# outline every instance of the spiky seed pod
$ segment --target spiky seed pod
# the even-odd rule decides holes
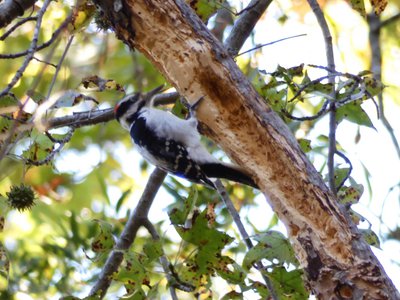
[[[6,194],[8,198],[8,203],[10,207],[14,209],[18,209],[20,211],[28,210],[32,208],[35,204],[35,194],[31,186],[30,186],[22,184],[18,186],[14,185],[11,187],[10,192],[7,192]]]

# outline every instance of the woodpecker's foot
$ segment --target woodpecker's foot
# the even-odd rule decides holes
[[[189,113],[186,119],[195,118],[196,118],[196,109],[197,109],[199,105],[205,97],[203,96],[202,96],[197,100],[192,104],[192,105],[185,100],[182,101],[183,105],[188,109]]]

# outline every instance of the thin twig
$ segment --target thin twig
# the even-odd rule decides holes
[[[329,135],[328,166],[328,170],[329,186],[332,192],[336,195],[335,181],[334,174],[334,157],[336,150],[336,106],[335,99],[336,95],[335,86],[335,81],[334,77],[329,77],[329,82],[332,86],[332,91],[331,95],[333,100],[330,100],[329,111]],[[316,0],[307,0],[312,10],[315,15],[323,34],[325,43],[327,61],[328,63],[328,68],[333,71],[335,70],[334,53],[333,55],[332,37],[327,23],[321,8]]]
[[[20,26],[29,21],[32,21],[37,20],[37,16],[30,16],[32,17],[28,17],[21,20],[15,24],[10,28],[0,37],[0,41],[3,41],[13,32]]]
[[[352,172],[353,168],[353,167],[350,160],[349,160],[347,156],[346,156],[342,153],[340,151],[336,151],[335,155],[336,154],[342,158],[349,166],[349,170],[345,177],[342,180],[338,185],[336,188],[336,191],[339,191],[342,186],[343,186],[345,182],[350,176]]]
[[[53,33],[51,37],[48,41],[41,44],[36,47],[36,52],[48,47],[49,46],[55,41],[63,30],[66,29],[67,25],[70,24],[74,14],[74,12],[72,12],[63,22]],[[0,59],[12,59],[22,57],[28,54],[30,49],[16,53],[2,54],[0,54]],[[38,17],[39,13],[38,15],[35,17]]]
[[[237,57],[243,55],[250,52],[261,48],[267,46],[287,40],[294,38],[305,36],[308,34],[298,34],[300,35],[296,35],[283,38],[270,42],[263,44],[259,45],[255,47],[240,53],[235,56]]]
[[[399,18],[400,20],[400,13],[396,13],[398,14],[394,15],[391,17],[385,20],[380,23],[379,28],[385,27],[386,26],[398,20]],[[377,16],[378,18],[380,17],[378,16]]]
[[[50,85],[48,91],[46,99],[47,101],[50,97],[50,95],[56,81],[57,77],[58,74],[60,70],[64,60],[66,56],[74,38],[74,35],[71,35],[69,38],[61,57],[60,60],[57,65],[55,73],[53,77]]]
[[[281,111],[285,117],[286,117],[293,120],[300,121],[309,121],[317,119],[322,116],[327,112],[327,108],[329,104],[329,101],[325,101],[320,110],[315,114],[311,116],[299,117],[294,116],[287,111],[288,110],[282,109]]]
[[[253,244],[240,218],[240,216],[236,209],[227,192],[221,181],[218,178],[215,182],[215,185],[220,196],[223,201],[234,221],[242,237],[245,242],[247,247],[249,250],[253,248]],[[276,293],[272,283],[270,279],[265,275],[261,272],[263,278],[269,291],[271,299],[275,300],[279,299]],[[260,270],[266,269],[260,261],[255,263],[256,267]]]
[[[35,27],[32,41],[28,50],[24,61],[22,65],[17,71],[12,79],[4,90],[0,92],[0,98],[7,94],[14,86],[19,80],[22,76],[27,67],[32,59],[37,49],[37,44],[40,31],[42,22],[43,16],[47,9],[47,8],[51,2],[51,0],[45,0],[42,7],[38,13],[37,16],[37,22]]]
[[[148,213],[155,197],[167,173],[157,168],[156,168],[151,175],[148,181],[144,191],[134,211],[130,216],[121,234],[116,243],[115,249],[110,254],[106,262],[98,279],[91,290],[89,295],[97,295],[101,299],[104,297],[112,281],[112,275],[119,270],[118,269],[123,260],[124,252],[129,249],[136,237],[138,229],[143,225],[143,221],[147,220]]]

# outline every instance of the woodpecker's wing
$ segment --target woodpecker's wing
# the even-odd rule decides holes
[[[175,140],[158,136],[146,123],[146,118],[139,116],[131,127],[130,133],[134,143],[137,145],[139,151],[146,160],[158,167],[166,171],[194,182],[205,184],[215,189],[215,187],[211,180],[209,180],[202,170],[200,166],[189,156],[188,151],[184,144]]]

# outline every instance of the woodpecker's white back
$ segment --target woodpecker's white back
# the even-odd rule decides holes
[[[181,119],[171,113],[150,107],[151,99],[136,94],[121,101],[116,105],[115,110],[116,118],[125,129],[129,130],[132,140],[140,154],[148,161],[152,164],[170,173],[187,179],[194,182],[204,184],[213,188],[216,188],[210,178],[224,178],[257,187],[253,180],[237,166],[221,162],[212,156],[201,143],[201,138],[197,128],[197,120],[193,113],[189,119]]]

